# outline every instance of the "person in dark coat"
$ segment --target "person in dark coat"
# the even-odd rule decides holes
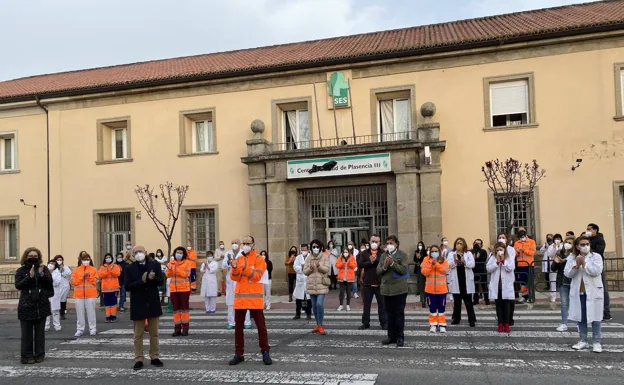
[[[134,370],[139,370],[143,368],[144,353],[143,342],[145,320],[148,319],[148,330],[150,338],[150,347],[149,352],[152,366],[160,367],[164,366],[159,357],[159,318],[162,314],[159,292],[159,287],[163,282],[163,276],[160,264],[152,260],[146,260],[146,252],[144,246],[135,246],[132,250],[132,256],[135,261],[127,266],[124,272],[125,278],[125,289],[131,293],[130,300],[131,307],[130,312],[130,317],[134,325],[134,339],[135,361]]]
[[[473,244],[472,254],[475,260],[475,267],[473,268],[474,278],[475,292],[473,296],[473,305],[478,305],[480,300],[479,291],[481,291],[486,305],[490,305],[486,266],[487,264],[488,255],[487,251],[483,249],[483,241],[480,239],[476,239]]]
[[[54,296],[53,280],[50,272],[47,267],[43,264],[41,251],[36,248],[30,247],[24,251],[21,260],[21,267],[16,271],[15,280],[15,286],[20,293],[18,308],[18,316],[21,326],[21,364],[31,364],[43,362],[45,355],[45,326],[46,318],[51,315],[51,307],[49,299]]]

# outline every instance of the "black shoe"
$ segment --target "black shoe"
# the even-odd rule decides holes
[[[133,369],[133,370],[137,371],[140,370],[144,368],[144,366],[143,362],[139,361],[137,361],[134,366]]]
[[[479,305],[479,301],[474,301],[473,304],[473,306],[475,306]]]
[[[510,326],[514,326],[515,323],[514,320],[511,320],[509,324]]]
[[[64,316],[63,314],[60,318],[60,320],[66,320],[65,314]]]
[[[489,301],[485,301],[485,305],[488,306],[490,306],[490,301],[488,300]]]
[[[262,352],[263,360],[264,364],[267,365],[272,365],[272,360],[268,351],[264,351],[266,352]]]
[[[293,320],[299,320],[301,318],[300,315],[297,315],[293,317]]]
[[[153,366],[158,367],[163,367],[164,365],[161,360],[157,358],[158,359],[155,359],[151,360],[150,364]]]
[[[308,315],[306,318],[306,320],[309,320],[307,321],[311,320],[311,315]]]
[[[460,320],[453,320],[451,323],[451,325],[458,325],[460,324]]]
[[[397,343],[397,341],[396,340],[386,339],[382,341],[382,345],[388,345]]]
[[[35,360],[34,359],[30,359],[28,360],[23,360],[22,359],[21,364],[26,365],[30,365],[35,364]]]
[[[476,326],[475,322],[470,322],[469,326],[471,327],[475,327]]]
[[[172,337],[182,336],[180,335],[182,335],[181,331],[174,331],[174,334],[173,332]]]
[[[604,322],[607,322],[612,320],[612,316],[610,315],[606,315],[608,316],[604,316],[603,319]]]
[[[189,331],[182,331],[181,334],[181,336],[187,336],[189,335]]]
[[[293,298],[292,295],[289,295],[289,302],[293,302]]]
[[[240,356],[236,355],[229,361],[229,365],[231,366],[234,366],[239,364],[245,361],[244,356]]]
[[[387,324],[382,324],[381,326],[382,330],[387,331],[388,327]]]
[[[37,358],[35,359],[35,363],[41,363],[45,360],[44,359],[42,356],[41,358]]]
[[[370,329],[370,325],[362,324],[364,325],[362,325],[357,329],[359,330],[363,330]]]
[[[398,338],[396,343],[397,345],[397,347],[403,347],[404,345],[404,339],[400,338]]]

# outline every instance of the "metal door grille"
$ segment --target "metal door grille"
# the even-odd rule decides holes
[[[18,228],[16,219],[10,219],[6,220],[0,220],[0,262],[15,262],[19,259],[18,252]]]
[[[509,227],[510,215],[516,218],[516,224],[514,228],[514,233],[517,234],[519,227],[525,227],[527,231],[527,234],[537,236],[534,232],[535,225],[534,218],[534,202],[527,192],[522,194],[514,198],[512,202],[511,213],[507,213],[505,207],[499,198],[495,196],[497,233],[504,232],[507,234],[511,233]]]
[[[194,250],[201,254],[205,254],[208,251],[215,250],[215,232],[216,226],[215,209],[209,209],[207,210],[199,210],[187,211],[187,244],[192,246]]]
[[[131,241],[131,222],[130,213],[114,213],[110,214],[100,214],[100,221],[101,236],[100,259],[107,253],[115,254],[124,250],[124,246],[125,242]]]
[[[387,185],[370,185],[368,186],[356,186],[299,190],[298,195],[299,233],[300,243],[306,243],[315,238],[325,242],[327,228],[353,228],[364,227],[370,229],[371,234],[376,233],[384,239],[388,234]]]

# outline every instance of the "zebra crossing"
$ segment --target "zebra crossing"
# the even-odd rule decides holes
[[[598,369],[611,372],[624,372],[624,324],[615,322],[605,323],[602,332],[603,354],[599,355],[586,351],[575,351],[570,347],[579,340],[576,328],[570,323],[568,332],[556,332],[560,315],[557,311],[517,310],[511,334],[498,334],[495,312],[488,310],[477,311],[477,327],[469,327],[467,320],[456,326],[449,325],[447,334],[430,333],[427,322],[428,314],[419,309],[406,312],[405,347],[382,346],[380,342],[387,334],[377,325],[371,324],[371,329],[357,330],[361,323],[361,312],[357,310],[349,312],[326,311],[324,324],[328,332],[326,336],[311,333],[314,321],[293,320],[294,310],[274,310],[265,312],[274,366],[263,366],[258,347],[256,328],[246,330],[246,362],[236,367],[227,367],[227,361],[233,356],[234,330],[226,330],[227,317],[224,311],[209,315],[198,311],[191,311],[191,328],[189,337],[173,338],[173,322],[167,314],[161,318],[160,337],[160,357],[165,363],[165,369],[149,369],[134,373],[131,368],[134,359],[132,322],[122,316],[117,324],[98,323],[100,329],[97,337],[64,338],[49,345],[43,371],[40,367],[0,366],[0,378],[105,379],[117,378],[222,383],[371,385],[389,383],[386,375],[389,368],[434,367],[443,369],[524,371],[528,370],[571,371],[587,369]],[[380,360],[390,367],[376,368]],[[374,323],[376,316],[374,310],[370,320]],[[150,342],[146,335],[144,343]]]

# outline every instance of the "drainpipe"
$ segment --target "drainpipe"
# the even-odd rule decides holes
[[[51,256],[50,251],[51,251],[50,218],[50,141],[49,118],[49,112],[47,108],[42,104],[38,96],[35,96],[36,103],[46,114],[46,156],[47,178],[47,249],[48,261]]]
[[[270,258],[269,237],[268,212],[268,194],[267,173],[267,166],[266,161],[264,162],[265,178],[264,188],[265,192],[265,222],[266,242],[267,240],[266,248],[267,254]]]

